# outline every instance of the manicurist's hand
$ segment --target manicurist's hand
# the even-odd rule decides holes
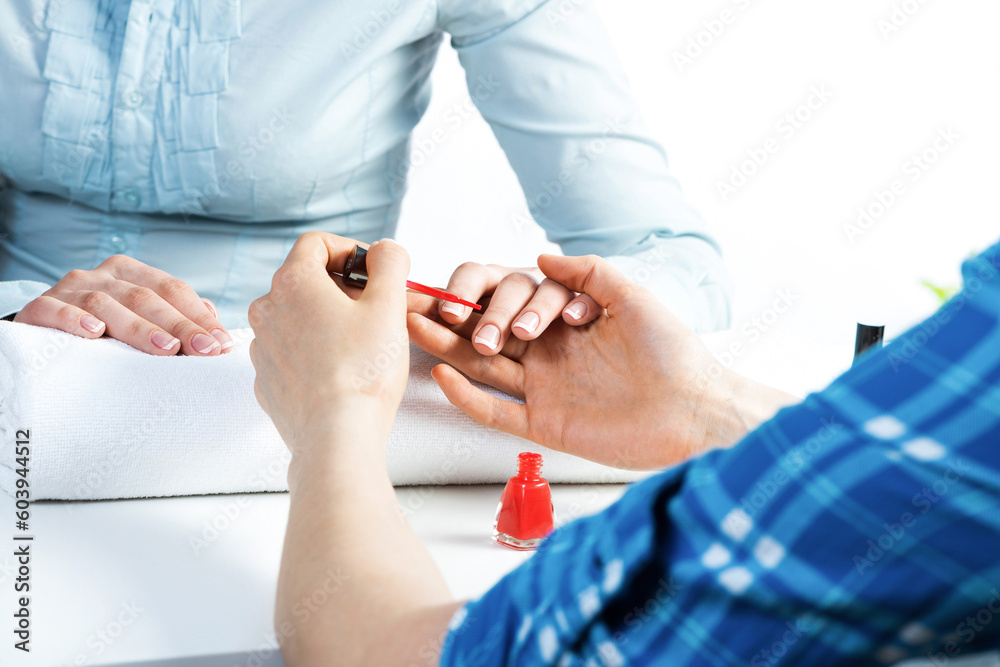
[[[545,277],[538,268],[513,268],[490,264],[486,265],[469,262],[458,267],[449,280],[446,290],[474,304],[484,297],[489,297],[489,303],[474,322],[469,322],[473,311],[469,307],[442,301],[437,307],[440,318],[451,326],[471,324],[471,340],[476,351],[487,356],[497,355],[511,337],[527,341],[539,337],[552,322],[562,319],[568,323],[578,325],[589,322],[601,314],[601,310],[589,295],[581,295]]]
[[[340,272],[356,241],[329,234],[312,231],[299,237],[282,266],[274,274],[271,291],[251,304],[248,317],[255,334],[249,352],[257,372],[254,393],[294,455],[303,442],[310,441],[323,429],[343,429],[343,421],[353,415],[374,420],[368,424],[376,433],[388,430],[403,393],[408,372],[408,342],[406,330],[406,282],[410,260],[404,248],[388,240],[371,245],[366,259],[370,278],[364,290],[349,288],[350,296],[328,272]]]
[[[218,319],[218,312],[209,300],[201,298],[186,282],[125,255],[115,255],[104,261],[95,270],[72,270],[50,289],[29,303],[15,317],[13,321],[58,329],[85,338],[113,337],[149,354],[164,356],[180,353],[197,356],[212,356],[227,352],[232,346],[231,338]]]
[[[731,444],[783,406],[799,399],[750,381],[720,366],[698,337],[647,292],[598,257],[562,257],[542,255],[538,265],[547,278],[574,291],[590,295],[600,307],[595,322],[575,328],[558,321],[534,341],[509,340],[499,356],[483,357],[466,337],[414,311],[407,316],[411,341],[453,365],[438,365],[432,373],[450,401],[481,423],[593,461],[622,468],[653,469],[676,463],[710,448]],[[501,400],[475,388],[456,368],[470,377],[525,400],[524,404]]]
[[[424,652],[439,651],[446,628],[459,603],[453,600],[438,568],[403,517],[386,470],[385,451],[389,431],[407,381],[409,345],[406,330],[408,256],[402,247],[386,239],[370,246],[367,256],[368,282],[364,289],[346,288],[328,272],[340,272],[356,241],[313,231],[300,237],[273,279],[271,292],[250,304],[249,320],[256,334],[249,351],[256,370],[255,395],[293,454],[289,469],[289,514],[276,597],[275,629],[287,667],[407,665]]]

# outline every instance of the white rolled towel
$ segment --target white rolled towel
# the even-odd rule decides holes
[[[286,477],[289,455],[274,426],[256,402],[253,392],[254,370],[249,358],[250,328],[231,331],[235,345],[229,354],[208,358],[150,356],[113,339],[88,340],[51,329],[0,320],[0,487],[13,496],[20,465],[15,454],[16,431],[28,430],[30,456],[26,462],[32,499],[103,499],[287,490]],[[476,424],[448,402],[429,374],[437,360],[412,345],[410,378],[387,448],[388,473],[394,485],[500,483],[515,473],[517,453],[530,450],[545,455],[543,474],[550,482],[589,483],[633,481],[644,475],[598,465]]]

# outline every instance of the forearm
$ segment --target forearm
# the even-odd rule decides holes
[[[704,424],[704,442],[703,451],[730,446],[738,442],[760,425],[769,420],[782,408],[800,403],[802,399],[796,396],[750,379],[732,371],[719,367],[722,372],[717,376],[707,374],[702,376],[704,384],[702,398],[697,405],[696,423]]]
[[[559,244],[566,255],[596,254],[606,258],[631,277],[650,288],[683,321],[697,331],[713,331],[729,325],[729,278],[702,216],[683,198],[678,181],[670,175],[665,152],[645,124],[596,7],[578,3],[571,15],[553,23],[552,15],[561,15],[556,0],[513,4],[508,23],[474,31],[460,17],[469,10],[467,3],[442,1],[440,15],[445,29],[451,32],[471,89],[483,91],[472,98],[496,136],[516,174],[525,195],[530,216],[545,229],[548,240]]]
[[[294,456],[289,470],[290,512],[278,585],[276,628],[283,640],[282,651],[287,665],[326,665],[335,659],[337,665],[410,663],[417,660],[417,651],[433,649],[440,640],[452,612],[456,607],[438,569],[403,517],[385,470],[384,451],[389,426],[379,426],[386,419],[375,411],[355,409],[330,423],[338,426],[322,436],[324,442],[310,443],[305,454]]]

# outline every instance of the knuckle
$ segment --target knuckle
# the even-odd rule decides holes
[[[144,336],[145,332],[145,323],[140,319],[134,318],[125,326],[125,336],[131,340],[138,340],[144,338],[148,338],[148,334]]]
[[[36,312],[39,308],[42,300],[45,296],[40,296],[24,305],[21,309],[18,315],[20,321],[34,322],[37,318],[37,313]]]
[[[397,260],[408,259],[409,257],[408,253],[404,247],[396,242],[381,244],[375,247],[379,248],[378,252],[387,253],[397,259]]]
[[[80,315],[78,310],[69,304],[60,305],[55,312],[56,320],[61,323],[77,325]]]
[[[454,275],[465,273],[472,273],[486,268],[483,265],[475,262],[467,261],[458,266],[454,273]]]
[[[501,279],[500,284],[510,286],[517,286],[524,288],[533,289],[537,287],[537,283],[533,277],[525,273],[518,272],[509,274]]]
[[[163,281],[160,286],[160,293],[164,298],[173,299],[187,294],[190,290],[189,284],[183,280],[175,277],[171,277]]]
[[[300,278],[297,270],[293,268],[285,266],[276,271],[272,280],[272,291],[291,292],[296,290],[300,283]]]
[[[496,357],[492,356],[479,355],[477,362],[477,371],[479,379],[490,378],[496,363]]]
[[[254,382],[254,395],[258,404],[266,414],[269,414],[268,409],[265,392],[264,392],[262,384],[257,377]]]
[[[78,269],[74,269],[67,273],[60,282],[72,283],[73,284],[81,283],[87,280],[90,274],[89,271]]]
[[[124,298],[125,302],[134,307],[141,307],[149,305],[157,296],[153,290],[142,286],[135,286],[127,289]]]
[[[80,302],[82,308],[91,313],[95,313],[95,311],[100,309],[106,302],[108,298],[103,292],[95,291],[89,291],[84,293]]]
[[[134,260],[129,256],[121,254],[115,254],[103,261],[100,266],[115,267],[123,266]]]
[[[253,329],[258,329],[262,326],[266,319],[266,315],[269,307],[264,296],[253,301],[250,305],[248,311],[248,322]],[[253,343],[251,343],[251,352],[253,349]]]

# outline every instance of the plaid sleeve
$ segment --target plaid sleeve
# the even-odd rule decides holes
[[[929,657],[936,664],[1000,645],[1000,269],[999,244],[963,266],[964,289],[934,315],[797,406],[785,409],[730,450],[715,451],[634,486],[609,510],[558,529],[530,560],[455,615],[441,658],[441,665],[752,665],[890,664],[911,657]]]

